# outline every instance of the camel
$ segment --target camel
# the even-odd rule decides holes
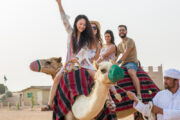
[[[108,78],[107,73],[108,70],[112,64],[112,63],[111,63],[108,62],[97,65],[98,64],[95,65],[97,70],[95,77],[96,78],[95,82],[95,86],[89,96],[87,96],[81,95],[77,97],[72,107],[72,113],[71,111],[69,112],[68,113],[65,118],[69,120],[70,119],[74,119],[76,118],[82,120],[86,120],[94,118],[102,109],[105,103],[107,95],[108,94],[110,85],[114,83],[111,83]],[[45,73],[51,75],[53,79],[58,71],[62,67],[61,58],[61,57],[58,58],[54,57],[53,58],[47,59],[43,59],[37,60],[31,63],[30,65],[30,69],[33,71]],[[137,111],[131,107],[125,110],[121,110],[117,112],[116,113],[118,119],[126,117],[135,113]],[[102,70],[106,71],[104,72],[106,73],[102,73]],[[86,106],[86,108],[83,107]]]
[[[54,80],[55,76],[59,70],[60,70],[63,65],[62,62],[62,58],[60,57],[51,57],[53,58],[45,59],[39,59],[32,62],[31,61],[30,68],[31,70],[37,72],[45,73],[52,76],[52,80]]]
[[[72,114],[71,111],[66,115],[66,118],[69,119],[69,116],[72,120],[72,115],[74,115],[73,119],[74,118],[82,120],[85,120],[92,119],[98,115],[98,114],[103,108],[109,92],[110,85],[115,84],[111,82],[108,77],[108,72],[111,67],[113,64],[109,62],[103,62],[98,65],[95,61],[94,64],[94,65],[96,69],[95,78],[95,85],[93,89],[89,95],[88,96],[82,95],[78,96],[72,107]],[[33,70],[43,72],[52,75],[53,78],[55,73],[52,73],[52,71],[56,72],[56,74],[58,69],[57,67],[51,67],[51,71],[50,69],[49,71],[45,65],[43,64],[50,66],[50,64],[55,65],[54,61],[58,61],[58,58],[52,58],[47,60],[48,62],[48,65],[46,61],[44,60],[39,60],[32,62],[30,66],[31,70]],[[35,68],[37,67],[41,68],[41,70]],[[39,64],[43,66],[43,67],[39,67],[39,65]],[[59,67],[60,66],[63,64],[59,63]],[[50,60],[52,60],[52,62],[48,61]],[[39,62],[38,64],[34,62]],[[35,65],[38,65],[38,66],[35,67]],[[52,70],[52,68],[54,68],[54,70]],[[46,68],[43,68],[44,66]]]
[[[78,96],[72,107],[72,111],[75,117],[76,118],[81,120],[85,120],[92,119],[98,115],[98,114],[103,108],[109,92],[110,85],[114,84],[109,80],[108,76],[108,72],[113,64],[109,62],[103,62],[98,65],[95,61],[94,64],[94,65],[96,69],[95,78],[95,85],[93,89],[90,94],[90,95],[87,96],[83,95]]]

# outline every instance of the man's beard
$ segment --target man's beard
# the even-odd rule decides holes
[[[170,90],[175,87],[176,83],[175,85],[175,81],[172,82],[174,83],[170,86],[171,85],[166,85],[165,88],[166,89]]]
[[[124,36],[118,35],[122,38],[125,38],[126,36],[126,34],[122,35]]]

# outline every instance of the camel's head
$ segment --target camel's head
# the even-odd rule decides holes
[[[108,84],[112,84],[117,82],[123,78],[124,76],[124,70],[118,66],[110,62],[102,62],[99,64],[98,65],[95,61],[94,63],[94,66],[96,70],[95,79],[101,81],[103,83]]]
[[[54,78],[56,74],[60,69],[63,65],[62,66],[61,59],[62,61],[61,57],[57,58],[58,57],[53,57],[49,59],[41,59],[34,61],[30,64],[30,69],[33,71],[38,72],[42,72],[48,74],[49,74]]]

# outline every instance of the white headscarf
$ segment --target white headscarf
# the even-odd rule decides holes
[[[178,79],[179,81],[179,86],[180,84],[180,71],[176,69],[172,68],[170,69],[168,69],[164,71],[164,77],[168,77]]]

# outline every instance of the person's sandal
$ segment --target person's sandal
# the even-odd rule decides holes
[[[106,105],[111,111],[115,111],[116,110],[116,106],[113,100],[109,99],[106,100]]]
[[[51,106],[50,105],[46,105],[42,107],[41,106],[41,111],[52,111],[53,110]]]

